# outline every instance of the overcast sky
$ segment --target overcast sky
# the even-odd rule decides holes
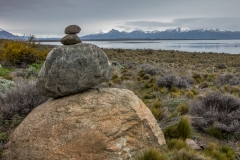
[[[28,35],[32,34],[38,37],[59,37],[63,36],[65,27],[71,24],[76,24],[80,26],[82,30],[78,36],[94,33],[100,30],[109,30],[113,28],[121,30],[131,30],[137,28],[145,30],[161,30],[181,27],[193,29],[206,28],[216,28],[234,31],[240,31],[240,0],[0,0],[0,28],[15,34],[23,34]]]

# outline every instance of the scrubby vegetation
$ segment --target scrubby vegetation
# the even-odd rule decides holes
[[[189,53],[177,51],[147,50],[126,50],[120,53],[113,49],[104,49],[110,60],[117,62],[122,68],[114,66],[113,75],[113,79],[107,84],[111,87],[117,87],[130,89],[142,99],[152,112],[164,133],[169,149],[167,159],[230,159],[226,154],[219,153],[221,146],[228,146],[234,151],[233,154],[236,159],[240,151],[238,142],[239,140],[239,123],[238,114],[240,110],[238,106],[240,94],[239,78],[240,74],[240,64],[239,66],[240,55],[221,54],[211,53]],[[187,146],[184,140],[187,138],[193,139],[204,149],[198,153]],[[216,149],[217,154],[221,154],[220,158],[217,156],[214,157],[207,153],[204,148],[212,144],[220,147]],[[177,150],[171,148],[178,148]]]
[[[5,40],[1,40],[0,43],[0,60],[2,65],[7,66],[25,66],[22,64],[30,64],[35,62],[38,60],[43,60],[45,59],[47,54],[50,51],[47,49],[39,48],[39,44],[36,43],[33,36],[33,38],[30,38],[29,41],[24,41],[18,40],[20,41]]]
[[[167,149],[163,151],[155,149],[144,150],[142,155],[139,155],[138,159],[157,159],[180,160],[191,159],[196,160],[207,159],[215,159],[219,160],[230,159],[237,159],[240,155],[240,146],[239,142],[240,138],[239,124],[240,104],[240,55],[208,53],[189,53],[177,51],[149,50],[143,50],[103,49],[106,53],[113,65],[112,79],[107,83],[103,84],[104,87],[114,87],[125,88],[133,91],[149,108],[158,122],[166,138],[167,144]],[[0,41],[0,62],[4,68],[0,68],[0,83],[1,117],[0,121],[1,125],[0,132],[0,153],[1,151],[1,145],[7,141],[7,138],[11,132],[33,108],[47,100],[46,98],[38,95],[34,89],[34,83],[29,83],[35,81],[37,75],[42,65],[47,52],[52,47],[36,44],[38,43],[27,42],[9,41]],[[19,85],[14,83],[15,77],[11,77],[11,72],[18,69],[15,67],[24,67],[24,69],[19,70],[16,77],[22,77],[28,86]],[[199,151],[195,151],[188,146],[184,140],[188,138],[192,139],[203,148]],[[21,47],[33,48],[20,51],[14,48],[14,45]],[[13,56],[7,56],[7,53]]]
[[[227,138],[231,135],[235,135],[237,136],[240,132],[240,100],[230,95],[225,95],[219,92],[211,92],[204,97],[200,100],[193,100],[191,104],[191,114],[198,117],[195,121],[194,125],[198,128],[209,133],[209,134],[221,139],[225,137]]]
[[[36,107],[41,104],[45,102],[49,98],[40,95],[36,89],[35,84],[36,83],[29,83],[27,84],[17,85],[14,89],[10,89],[5,92],[5,94],[0,94],[0,95],[1,117],[5,120],[10,120],[14,117],[25,117],[31,111]]]
[[[151,148],[145,151],[140,155],[136,158],[134,159],[137,160],[166,160],[168,159],[164,156],[162,154],[159,149],[153,148]]]

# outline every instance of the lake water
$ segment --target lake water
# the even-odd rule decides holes
[[[208,52],[221,53],[240,54],[240,40],[126,40],[122,41],[83,41],[83,43],[91,43],[96,45],[102,48],[112,48],[133,49],[149,49],[160,50],[158,49],[165,50],[175,50],[191,52]],[[41,44],[61,45],[61,43],[59,42],[42,42]]]

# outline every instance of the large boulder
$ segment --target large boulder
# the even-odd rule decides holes
[[[35,108],[14,131],[5,147],[3,155],[3,159],[8,160],[23,160],[27,159],[42,160],[102,160],[120,160],[133,159],[145,149],[149,147],[165,148],[165,140],[163,134],[150,110],[145,105],[134,93],[125,89],[105,88],[94,89],[81,93],[57,99],[53,99]]]
[[[36,84],[37,89],[42,95],[50,97],[60,97],[72,94],[89,89],[100,84],[109,80],[111,72],[111,64],[103,50],[96,46],[92,44],[81,43],[76,45],[60,46],[56,47],[48,54],[45,62],[42,67],[38,76],[38,80]]]

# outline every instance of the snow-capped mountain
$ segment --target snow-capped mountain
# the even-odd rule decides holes
[[[132,32],[121,31],[114,29],[108,31],[104,31],[93,34],[82,36],[81,39],[86,40],[91,40],[110,39],[108,40],[115,39],[240,39],[240,31],[231,31],[221,30],[216,28],[202,29],[198,29],[192,30],[188,28],[184,28],[180,27],[179,28],[173,29],[168,29],[163,31],[153,30],[145,30],[137,29],[130,31]]]
[[[0,28],[0,39],[20,39],[20,37],[16,36],[11,33],[4,30]]]

